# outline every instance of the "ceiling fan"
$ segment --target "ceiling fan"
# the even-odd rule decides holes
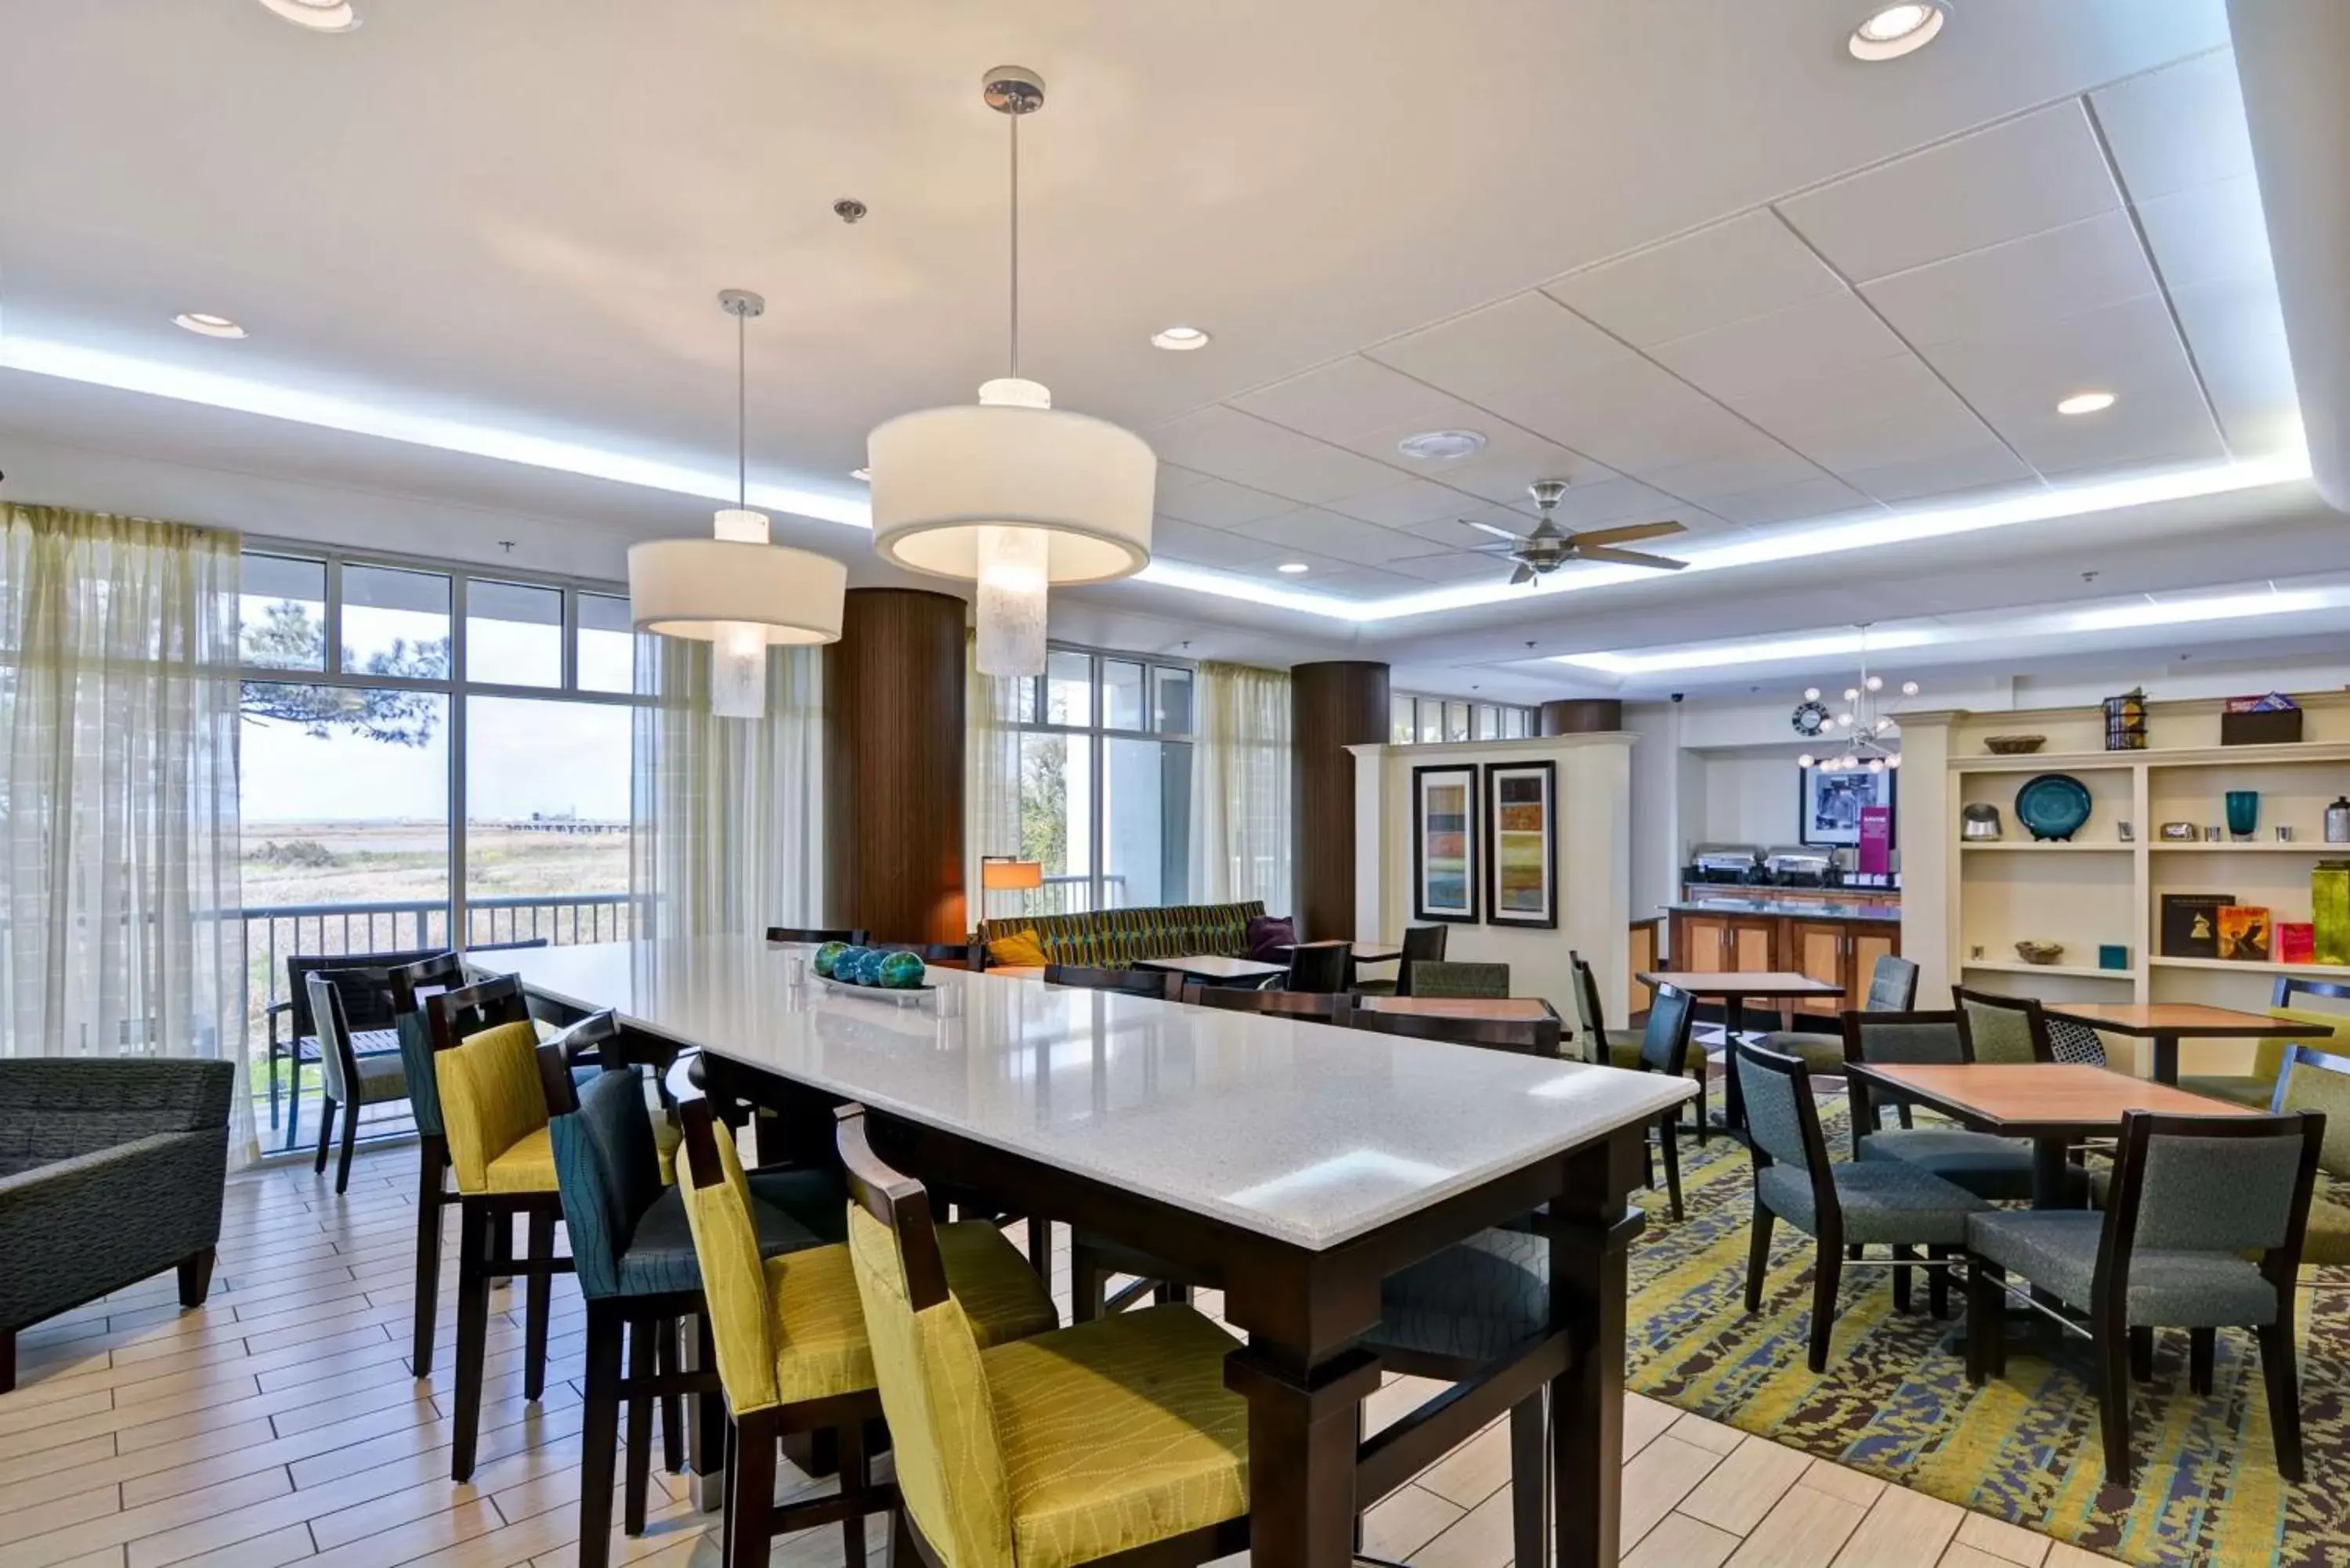
[[[1485,546],[1487,553],[1504,554],[1517,565],[1510,581],[1513,586],[1530,583],[1572,560],[1615,564],[1665,570],[1681,570],[1688,562],[1659,556],[1614,547],[1622,544],[1686,532],[1681,522],[1664,521],[1579,532],[1564,531],[1550,515],[1567,489],[1567,482],[1553,479],[1534,482],[1528,488],[1542,514],[1536,526],[1523,537],[1494,525],[1472,521],[1467,524],[1509,542],[1507,546]]]

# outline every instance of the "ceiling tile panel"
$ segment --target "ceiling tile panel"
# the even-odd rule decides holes
[[[1408,479],[1390,488],[1340,499],[1327,504],[1327,509],[1357,520],[1391,528],[1402,528],[1451,516],[1480,504],[1462,493],[1428,479]]]
[[[1157,509],[1160,514],[1206,526],[1228,528],[1295,508],[1292,501],[1161,462],[1158,472]]]
[[[1711,400],[1701,399],[1676,419],[1659,423],[1594,426],[1586,431],[1577,447],[1619,472],[1637,478],[1659,469],[1709,459],[1763,455],[1782,451],[1782,444],[1744,420]]]
[[[2292,449],[2303,440],[2302,424],[2283,324],[2273,288],[2265,283],[2238,282],[2202,285],[2174,290],[2174,301],[2194,354],[2196,365],[2219,415],[2227,441],[2238,456],[2262,455]]]
[[[1560,478],[1572,483],[1595,484],[1617,477],[1612,471],[1571,450],[1508,423],[1488,420],[1489,445],[1476,456],[1424,466],[1446,486],[1487,501],[1513,504],[1526,501],[1527,487],[1537,479]]]
[[[2121,202],[2081,102],[2070,99],[1879,165],[1779,203],[1779,211],[1847,278],[1862,282],[2054,228],[2111,210]]]
[[[1940,497],[1990,486],[2040,483],[2033,472],[2002,444],[1988,441],[1981,445],[1945,454],[1839,471],[1838,477],[1861,493],[1887,505]]]
[[[1179,562],[1223,570],[1237,570],[1268,565],[1281,558],[1279,546],[1272,543],[1193,524],[1163,514],[1154,519],[1153,555]]]
[[[1281,577],[1276,580],[1288,588],[1315,592],[1358,602],[1368,602],[1426,590],[1430,585],[1421,579],[1399,573],[1339,561],[1326,571],[1318,561],[1311,563],[1315,569],[1305,575]]]
[[[1899,354],[1822,374],[1802,372],[1797,379],[1752,391],[1725,395],[1724,400],[1733,410],[1800,451],[1805,432],[1896,417],[1931,417],[1963,407],[1930,367],[1904,348]]]
[[[1422,541],[1421,551],[1435,544],[1459,550],[1475,549],[1499,542],[1496,536],[1474,525],[1481,523],[1521,535],[1533,526],[1533,515],[1510,507],[1496,505],[1479,506],[1472,503],[1453,516],[1414,525],[1403,532]]]
[[[2273,269],[2256,180],[2248,175],[2205,184],[2152,200],[2137,209],[2148,244],[2166,286],[2172,290],[2221,281],[2255,281],[2273,294]]]
[[[1633,358],[1622,345],[1539,291],[1531,291],[1366,350],[1368,357],[1483,407],[1497,408],[1487,394],[1551,384]]]
[[[1643,348],[1783,308],[1807,298],[1842,291],[1839,280],[1767,210],[1748,213],[1544,286],[1544,291],[1629,343]]]
[[[1710,502],[1708,509],[1733,523],[1752,525],[1822,516],[1876,505],[1868,498],[1835,479],[1824,476],[1789,483],[1772,485],[1737,495],[1718,498]]]
[[[1650,353],[1659,362],[1711,395],[1721,399],[1769,387],[1798,376],[1877,360],[1906,352],[1903,345],[1863,299],[1842,287],[1795,305],[1698,335],[1659,345]]]
[[[2016,450],[2042,473],[2053,477],[2096,470],[2213,462],[2227,456],[2217,429],[2192,379],[2182,373],[2164,383],[2141,387],[2104,414],[2070,418],[2058,415],[2044,405],[2007,410],[1987,408],[1985,411]]]
[[[1343,561],[1373,565],[1427,552],[1426,542],[1408,533],[1361,523],[1328,511],[1308,507],[1253,524],[1246,531],[1249,538],[1312,552]]]
[[[1863,293],[1916,348],[2071,316],[2156,292],[2158,286],[2128,215],[2117,209],[2090,219],[1888,276],[1864,286]]]
[[[2132,202],[2138,203],[2212,182],[2251,174],[2254,166],[2232,50],[2221,50],[2099,88],[2089,96]]]
[[[1449,586],[1483,581],[1504,581],[1512,568],[1505,557],[1452,550],[1388,562],[1383,569],[1412,577],[1428,585]]]
[[[1170,461],[1199,472],[1300,502],[1316,503],[1390,487],[1398,481],[1394,469],[1222,405],[1199,410],[1158,427],[1149,436],[1155,449]]]
[[[1819,465],[1836,472],[1946,455],[1997,442],[1994,433],[1964,404],[1953,396],[1935,412],[1912,411],[1884,419],[1856,421],[1848,425],[1806,432],[1796,444],[1798,450]]]
[[[1806,458],[1789,451],[1777,450],[1752,454],[1712,459],[1648,470],[1642,477],[1647,483],[1671,495],[1700,503],[1777,485],[1822,477],[1818,467]]]
[[[1278,425],[1337,444],[1352,444],[1351,439],[1391,428],[1410,431],[1455,427],[1482,420],[1481,411],[1414,379],[1357,354],[1228,400],[1229,406]],[[1391,441],[1382,458],[1390,461],[1394,454]]]
[[[2022,325],[1933,347],[1923,352],[1962,397],[2005,434],[1998,411],[2023,408],[2038,415],[2074,391],[2109,389],[2126,403],[2135,395],[2151,395],[2177,388],[2189,374],[2185,356],[2163,298],[2149,296],[2058,320]]]

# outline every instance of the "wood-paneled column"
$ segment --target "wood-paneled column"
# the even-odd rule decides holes
[[[1347,745],[1386,741],[1389,723],[1389,668],[1385,662],[1340,660],[1298,664],[1291,670],[1293,711],[1293,846],[1295,894],[1294,910],[1303,940],[1356,937],[1377,940],[1383,932],[1356,932],[1356,763]]]
[[[1624,728],[1623,703],[1617,699],[1578,699],[1547,701],[1540,708],[1540,735],[1548,736],[1620,731]]]
[[[851,588],[845,597],[842,639],[826,649],[827,732],[825,803],[827,906],[831,920],[868,929],[875,940],[962,942],[969,929],[963,877],[965,700],[965,601],[948,594],[895,587]]]

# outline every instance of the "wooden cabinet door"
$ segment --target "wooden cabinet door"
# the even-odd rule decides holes
[[[1690,914],[1683,912],[1672,916],[1671,953],[1674,969],[1695,973],[1715,973],[1724,970],[1730,921],[1721,916]]]
[[[1756,918],[1736,917],[1728,921],[1726,950],[1721,967],[1725,971],[1748,972],[1773,971],[1783,967],[1779,961],[1776,938],[1781,921],[1776,918]]]
[[[1842,1005],[1856,1008],[1864,1004],[1878,957],[1898,955],[1898,925],[1874,923],[1850,927],[1849,950],[1851,966],[1846,983],[1848,998]]]
[[[1838,922],[1790,920],[1790,968],[1823,982],[1845,986],[1848,997],[1852,992],[1849,945],[1851,929]],[[1807,997],[1793,999],[1789,1004],[1795,1012],[1832,1017],[1852,1002],[1838,997]]]
[[[1627,997],[1629,1012],[1636,1016],[1646,1012],[1653,1002],[1653,990],[1637,978],[1641,971],[1654,971],[1658,966],[1658,925],[1653,919],[1632,924],[1629,932],[1629,973]]]

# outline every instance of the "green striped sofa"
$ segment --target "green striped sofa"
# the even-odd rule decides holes
[[[1127,967],[1142,959],[1211,954],[1245,957],[1247,923],[1265,911],[1262,900],[1237,903],[1141,908],[1055,916],[1013,917],[979,923],[976,935],[980,945],[1024,930],[1035,930],[1051,963],[1107,968]]]

